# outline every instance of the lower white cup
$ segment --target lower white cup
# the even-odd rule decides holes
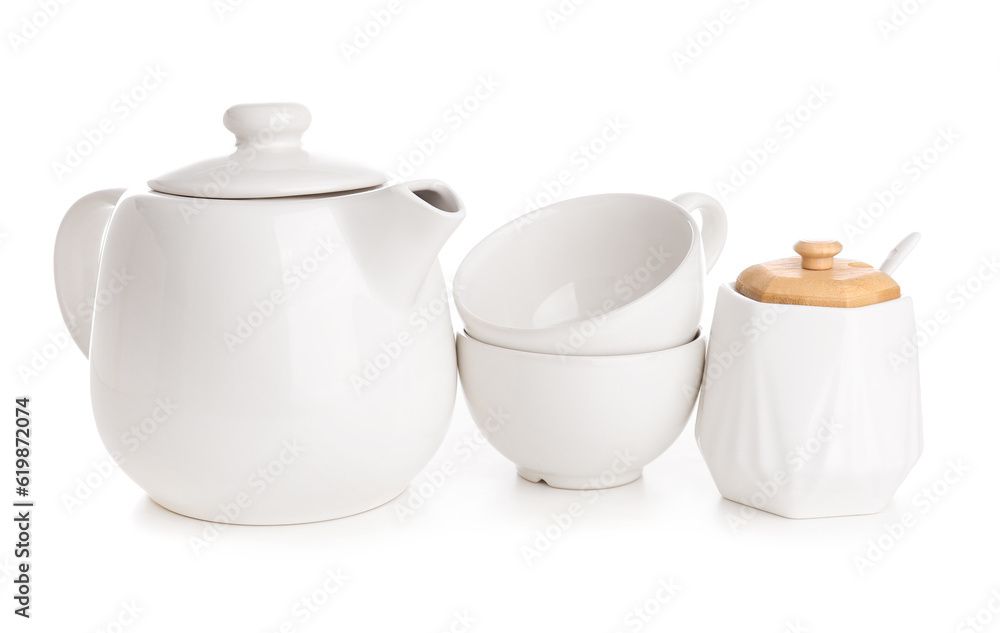
[[[544,481],[552,487],[571,489],[602,489],[630,483],[640,476],[643,468],[666,450],[679,436],[692,412],[700,387],[705,356],[706,338],[700,331],[694,340],[678,347],[640,354],[605,356],[562,356],[519,351],[487,344],[462,333],[458,335],[458,361],[461,381],[473,420],[490,443],[517,466],[517,473],[531,482]]]

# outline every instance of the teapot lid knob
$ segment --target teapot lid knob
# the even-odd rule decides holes
[[[256,103],[235,105],[229,108],[224,114],[223,123],[236,137],[238,147],[251,144],[260,149],[275,149],[296,148],[301,145],[301,136],[311,123],[311,114],[305,106],[297,103]]]
[[[801,265],[804,270],[830,270],[833,265],[833,258],[842,251],[842,243],[832,240],[800,240],[792,247],[801,257]]]

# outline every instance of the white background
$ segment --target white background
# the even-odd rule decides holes
[[[546,15],[558,2],[405,1],[386,27],[349,59],[342,48],[389,0],[347,3],[247,0],[224,11],[214,2],[70,2],[45,21],[35,0],[6,0],[3,12],[2,170],[6,200],[0,212],[0,277],[5,433],[13,433],[13,397],[31,395],[35,429],[34,619],[12,616],[13,523],[0,528],[0,629],[19,631],[115,631],[120,619],[128,631],[277,631],[286,620],[297,630],[456,631],[467,613],[471,631],[786,631],[946,631],[979,614],[986,631],[997,631],[1000,564],[998,532],[997,283],[981,262],[997,255],[1000,230],[996,202],[1000,51],[996,34],[1000,6],[985,0],[902,2],[892,29],[893,0],[672,2],[590,0],[553,27]],[[136,184],[192,160],[225,153],[232,141],[220,118],[232,103],[299,100],[313,111],[308,143],[391,171],[439,126],[446,136],[413,175],[447,180],[468,204],[468,219],[441,253],[448,280],[466,252],[489,232],[522,213],[564,169],[573,180],[555,199],[617,190],[664,196],[697,189],[724,199],[729,216],[729,244],[708,280],[704,325],[709,326],[716,287],[752,263],[790,255],[790,244],[803,237],[839,238],[849,256],[877,265],[905,233],[923,231],[923,242],[894,277],[915,300],[918,322],[948,316],[920,348],[926,438],[924,454],[886,512],[872,516],[794,522],[760,513],[734,531],[730,519],[740,507],[720,499],[694,442],[693,423],[637,483],[605,492],[529,566],[522,553],[579,494],[527,483],[488,445],[464,461],[453,448],[475,431],[460,395],[447,440],[417,484],[451,460],[457,467],[408,522],[399,520],[394,503],[353,518],[297,527],[227,529],[197,556],[189,543],[210,526],[160,510],[120,471],[99,477],[106,456],[91,418],[86,361],[70,343],[34,377],[18,371],[63,330],[51,281],[51,248],[63,211],[90,190]],[[872,568],[860,574],[855,560],[905,511],[918,517]],[[77,168],[59,178],[53,166],[104,117],[114,126]],[[305,624],[292,610],[337,568],[349,578]],[[573,155],[616,117],[627,127],[584,171]],[[972,468],[928,507],[914,499],[944,475],[952,460]],[[141,101],[123,109],[118,95],[141,85],[148,68],[165,75]],[[904,189],[872,222],[859,217],[896,179]],[[4,449],[0,501],[13,501],[12,456]],[[88,476],[101,483],[78,508],[64,504]],[[774,149],[761,167],[741,164],[770,138]],[[682,589],[664,605],[656,602],[658,583],[671,580]],[[733,192],[719,190],[735,169],[754,172]],[[476,109],[456,126],[453,106],[466,100]],[[133,602],[143,612],[132,622],[121,604]],[[978,289],[962,304],[955,299],[959,286]],[[629,615],[637,608],[657,612],[644,622]],[[499,84],[491,94],[474,92],[482,81]],[[958,137],[931,149],[941,130]],[[34,35],[23,19],[46,22]],[[778,121],[798,111],[794,128]],[[926,170],[913,161],[927,150]]]

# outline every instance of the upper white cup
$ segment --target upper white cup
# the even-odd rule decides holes
[[[703,278],[718,259],[726,238],[727,220],[719,201],[701,193],[684,193],[671,201],[640,194],[602,194],[562,201],[516,219],[489,235],[464,258],[454,280],[455,303],[470,336],[489,344],[525,351],[566,355],[611,355],[640,353],[676,347],[690,342],[698,331],[703,301]],[[701,210],[703,224],[701,232],[688,210]]]

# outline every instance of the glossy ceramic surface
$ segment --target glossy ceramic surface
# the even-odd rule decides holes
[[[465,216],[461,202],[442,182],[420,181],[352,194],[240,200],[187,198],[143,190],[98,192],[79,201],[67,214],[56,242],[56,271],[58,298],[74,338],[90,360],[93,411],[102,440],[125,472],[158,503],[175,512],[200,519],[243,524],[301,523],[351,515],[385,503],[404,490],[437,449],[449,422],[456,390],[456,356],[447,294],[436,258],[438,250]]]
[[[491,444],[516,465],[518,474],[532,482],[543,480],[552,487],[574,489],[601,489],[626,484],[640,477],[643,468],[667,449],[680,434],[692,412],[699,389],[705,355],[705,338],[702,334],[686,345],[658,352],[615,356],[561,356],[518,351],[482,343],[461,332],[458,337],[458,358],[462,385],[474,421]]]
[[[602,194],[558,202],[505,225],[478,244],[461,263],[454,282],[456,304],[470,336],[501,347],[561,355],[598,355],[631,354],[688,344],[698,331],[703,301],[703,278],[720,254],[726,237],[726,219],[720,204],[708,196],[692,193],[676,197],[673,202],[638,194]],[[702,210],[705,234],[700,237],[698,226],[686,208]]]
[[[919,375],[915,346],[907,346],[916,336],[912,303],[909,296],[859,308],[837,308],[759,303],[741,295],[729,284],[719,288],[696,427],[697,440],[717,487],[725,498],[787,517],[802,518],[876,513],[884,509],[921,454],[922,441]]]
[[[228,109],[222,122],[236,137],[236,148],[229,154],[196,162],[150,180],[148,184],[151,189],[164,193],[204,198],[266,198],[360,190],[384,184],[389,179],[385,173],[350,161],[307,150],[303,147],[301,137],[311,123],[311,114],[304,105],[293,103],[238,104]]]

